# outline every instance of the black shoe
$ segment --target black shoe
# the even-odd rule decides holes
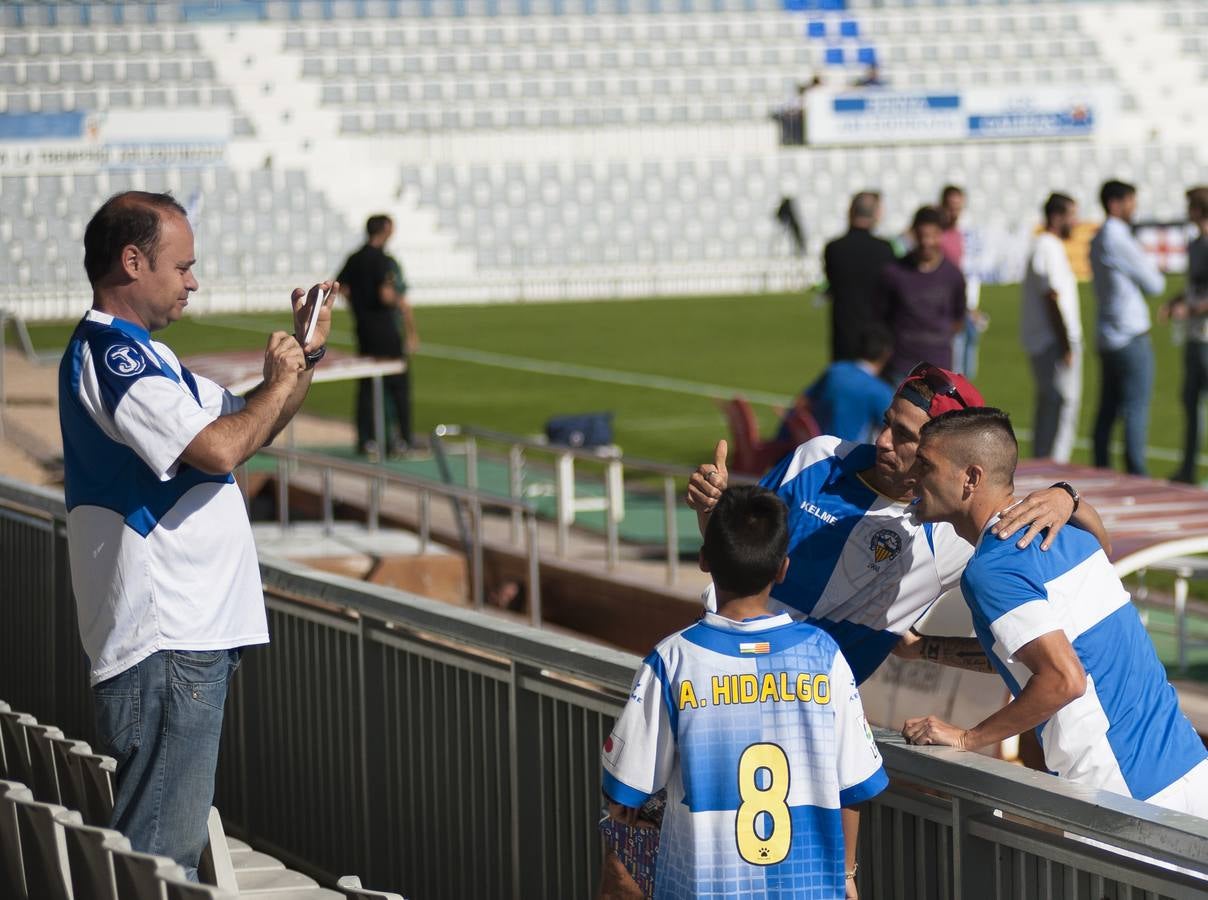
[[[1194,485],[1198,484],[1195,476],[1184,471],[1180,470],[1170,476],[1169,480],[1172,482]]]

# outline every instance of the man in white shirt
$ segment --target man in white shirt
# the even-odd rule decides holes
[[[129,838],[134,850],[172,857],[193,881],[207,831],[227,688],[244,647],[269,641],[255,546],[243,498],[231,472],[273,438],[300,408],[330,329],[331,286],[309,344],[278,330],[267,341],[263,382],[241,399],[183,366],[170,348],[150,336],[180,318],[196,283],[193,234],[184,210],[170,195],[128,191],[106,200],[86,227],[84,265],[93,289],[92,306],[75,330],[60,364],[59,405],[64,451],[68,549],[82,644],[88,656],[100,748],[118,761],[112,826]],[[295,335],[306,334],[310,311],[301,289],[292,296]]]
[[[1077,281],[1062,242],[1068,239],[1077,220],[1077,204],[1071,197],[1054,192],[1044,204],[1045,230],[1037,238],[1032,250],[1022,287],[1021,342],[1030,359],[1036,385],[1034,424],[1034,456],[1065,463],[1071,458],[1080,407],[1082,386],[1082,334]]]

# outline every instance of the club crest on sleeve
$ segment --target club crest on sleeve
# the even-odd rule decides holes
[[[131,377],[139,374],[145,370],[147,365],[146,358],[138,348],[131,345],[119,344],[110,347],[105,351],[104,358],[106,367],[116,375],[124,377]]]

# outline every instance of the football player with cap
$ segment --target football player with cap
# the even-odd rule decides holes
[[[974,548],[949,525],[918,522],[912,514],[913,486],[911,472],[923,425],[950,410],[984,406],[982,395],[966,377],[929,363],[919,363],[898,386],[874,444],[863,444],[823,435],[801,444],[761,479],[760,485],[778,494],[789,509],[788,572],[783,582],[773,586],[771,596],[780,608],[829,632],[841,649],[858,684],[871,675],[936,599],[957,586]],[[1000,538],[1014,537],[1024,547],[1045,531],[1040,548],[1046,549],[1071,517],[1108,548],[1107,536],[1095,511],[1066,483],[1032,493],[1002,515],[993,531]],[[725,440],[717,444],[713,463],[700,466],[689,481],[687,503],[696,511],[703,536],[712,510],[728,483]],[[637,864],[610,853],[605,862],[605,886],[612,880],[624,883]],[[604,826],[610,849],[626,846],[622,836],[608,833],[625,827],[611,821]],[[704,595],[706,610],[717,611],[713,586]],[[990,671],[979,653],[969,668]],[[638,896],[615,887],[613,896]]]

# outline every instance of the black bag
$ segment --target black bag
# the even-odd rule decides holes
[[[547,422],[545,428],[547,438],[550,444],[579,448],[612,444],[612,412],[567,415],[551,417]]]

